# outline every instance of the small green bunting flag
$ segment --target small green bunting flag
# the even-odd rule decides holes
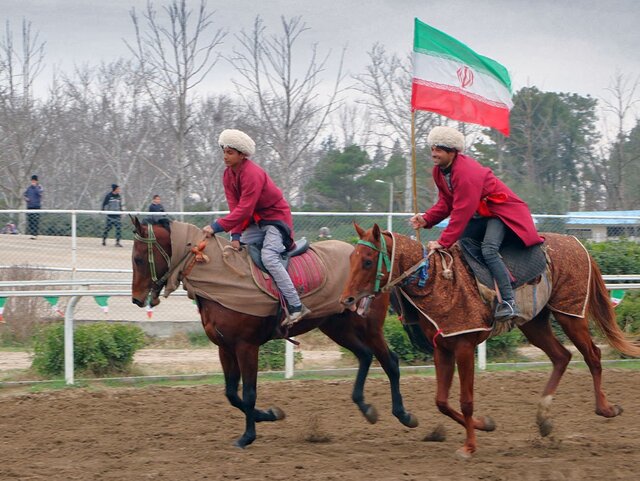
[[[610,295],[611,301],[615,309],[622,301],[624,297],[625,291],[623,290],[612,290],[611,292],[610,290]]]
[[[110,296],[94,296],[94,299],[97,304],[101,307],[104,313],[108,313],[109,308],[108,305],[108,300]]]
[[[6,298],[2,297],[0,297],[0,323],[4,323],[5,322],[3,317],[4,307],[4,306],[6,302]]]
[[[60,316],[64,317],[64,313],[58,304],[59,298],[60,297],[54,296],[43,296],[52,307],[53,311]]]

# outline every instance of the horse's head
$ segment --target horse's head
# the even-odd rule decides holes
[[[381,292],[380,287],[386,284],[391,269],[390,252],[392,245],[381,231],[377,224],[365,232],[358,224],[353,223],[360,239],[350,257],[350,272],[347,282],[340,299],[341,303],[352,310],[356,310],[356,305],[362,298],[374,296]]]
[[[140,307],[144,307],[148,301],[151,306],[159,305],[159,293],[167,281],[166,277],[170,268],[170,259],[172,254],[171,245],[170,231],[165,224],[142,224],[137,217],[132,216],[131,220],[134,227],[134,239],[132,257],[133,274],[132,285],[132,302]]]

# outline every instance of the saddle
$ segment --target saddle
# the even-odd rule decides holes
[[[514,289],[532,282],[542,275],[547,267],[547,258],[543,248],[544,244],[540,244],[529,247],[524,247],[519,240],[511,242],[506,239],[500,249],[500,254],[511,276]],[[494,290],[494,282],[490,271],[484,262],[481,250],[481,243],[475,239],[463,238],[458,241],[465,259],[479,283]]]
[[[306,239],[301,239],[293,250],[282,254],[281,261],[288,273],[300,297],[303,298],[315,292],[324,286],[326,282],[326,267],[318,255],[310,246]],[[281,296],[271,276],[262,263],[260,252],[260,245],[250,244],[247,248],[250,260],[252,277],[257,287],[270,296],[277,299]]]
[[[280,256],[280,260],[284,268],[287,269],[291,258],[305,253],[309,249],[309,244],[306,238],[303,238],[296,242],[293,250],[284,252]],[[269,274],[262,261],[261,254],[262,244],[247,244],[247,249],[253,263],[263,272]]]

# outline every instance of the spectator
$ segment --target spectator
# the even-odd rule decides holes
[[[332,238],[332,236],[328,227],[324,226],[319,229],[318,238],[318,240],[327,240]]]
[[[147,223],[156,224],[169,224],[169,219],[166,214],[157,214],[158,213],[164,213],[165,209],[161,203],[161,199],[160,195],[156,194],[152,197],[152,201],[148,208],[149,212],[156,213],[155,215],[148,216],[143,220]]]
[[[31,175],[31,185],[26,190],[23,195],[28,210],[40,210],[43,193],[43,188],[39,183],[37,175]],[[40,213],[35,212],[27,214],[27,234],[31,236],[30,238],[34,241],[37,237],[39,232],[39,227]]]
[[[112,184],[112,188],[111,192],[107,193],[102,204],[102,210],[117,212],[122,211],[121,188],[116,184]],[[121,238],[121,214],[110,214],[106,216],[106,221],[102,239],[102,245],[106,247],[106,239],[112,227],[115,227],[116,237],[116,241],[115,246],[119,247],[123,247],[120,242]]]
[[[0,230],[0,234],[17,234],[19,233],[15,224],[9,222]]]

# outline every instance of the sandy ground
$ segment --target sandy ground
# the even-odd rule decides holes
[[[381,415],[378,425],[369,425],[350,401],[351,381],[310,381],[264,382],[259,385],[258,404],[263,408],[277,404],[288,416],[280,422],[258,424],[258,440],[244,451],[231,446],[244,427],[243,415],[226,402],[222,385],[187,387],[156,387],[99,390],[95,388],[0,396],[0,480],[244,480],[294,480],[311,481],[342,480],[490,480],[572,481],[637,480],[640,445],[640,372],[609,369],[605,373],[605,386],[611,400],[626,407],[620,418],[604,419],[594,414],[591,377],[586,369],[569,369],[552,406],[555,428],[551,437],[540,439],[535,427],[535,406],[548,374],[544,372],[483,373],[476,378],[476,414],[492,416],[498,425],[494,433],[478,433],[478,451],[472,460],[462,461],[453,455],[463,441],[463,429],[437,412],[433,402],[435,382],[433,377],[406,376],[401,380],[406,407],[420,418],[420,426],[412,430],[401,426],[391,414],[387,380],[374,378],[367,383],[367,400],[376,405]],[[447,440],[439,443],[423,442],[423,438],[440,424],[446,428]]]

